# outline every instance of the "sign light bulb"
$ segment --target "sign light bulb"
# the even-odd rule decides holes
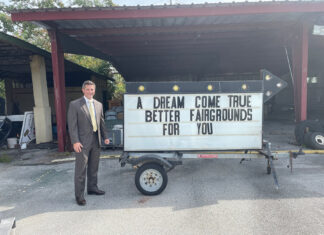
[[[270,81],[272,77],[270,75],[266,75],[265,78],[265,80],[269,81],[269,79]]]
[[[179,86],[178,85],[174,85],[173,88],[174,91],[178,91],[179,90]]]
[[[140,85],[138,88],[139,91],[142,92],[146,89],[145,88],[143,85]]]

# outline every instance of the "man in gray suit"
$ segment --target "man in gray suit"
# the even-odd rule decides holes
[[[82,91],[84,96],[70,103],[68,113],[68,124],[70,136],[74,151],[76,152],[75,171],[75,176],[74,180],[75,186],[75,196],[77,204],[82,206],[86,204],[84,196],[86,173],[87,171],[87,193],[93,195],[104,195],[105,191],[98,189],[97,182],[97,175],[99,163],[99,160],[101,141],[102,136],[105,144],[109,144],[109,140],[106,134],[104,122],[103,111],[102,104],[92,98],[95,94],[95,84],[91,81],[85,81],[82,86]]]

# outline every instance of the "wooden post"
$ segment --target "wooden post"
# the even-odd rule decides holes
[[[30,56],[30,65],[32,76],[33,90],[35,107],[34,108],[34,119],[37,124],[35,129],[36,135],[36,144],[52,141],[52,130],[51,113],[51,109],[49,105],[48,90],[47,86],[45,61],[44,57],[38,55]]]

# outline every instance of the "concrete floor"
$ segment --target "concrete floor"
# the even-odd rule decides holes
[[[105,196],[86,196],[87,206],[81,207],[74,202],[73,183],[74,164],[70,154],[65,153],[59,154],[54,150],[29,150],[21,152],[14,149],[6,152],[16,157],[12,163],[0,163],[0,218],[16,217],[17,221],[16,234],[179,234],[323,234],[324,228],[324,154],[300,156],[294,160],[294,170],[292,174],[288,168],[288,158],[281,158],[274,162],[279,180],[280,188],[276,191],[272,176],[266,174],[266,161],[262,159],[252,159],[239,164],[240,159],[210,159],[184,160],[184,164],[168,173],[169,182],[167,188],[162,194],[152,197],[144,196],[137,191],[134,182],[135,170],[128,166],[121,168],[117,159],[101,159],[99,174],[99,186],[108,192]],[[271,141],[274,150],[299,149],[294,143],[294,123],[283,120],[279,122],[264,121],[264,139]],[[104,156],[119,154],[117,152],[103,151]],[[64,160],[59,164],[53,164],[53,160]],[[0,151],[2,156],[6,151]]]
[[[273,151],[274,150],[296,150],[300,148],[300,146],[297,146],[295,140],[294,132],[295,128],[295,123],[292,121],[287,120],[283,119],[285,120],[281,120],[271,121],[267,120],[263,122],[263,139],[267,140],[271,143]]]
[[[20,166],[0,164],[0,218],[16,217],[17,221],[16,234],[286,234],[323,234],[324,228],[324,156],[311,157],[303,156],[295,160],[293,174],[287,167],[288,159],[279,159],[275,163],[280,185],[279,191],[275,189],[272,176],[265,173],[266,160],[262,159],[256,159],[239,164],[239,159],[215,159],[185,160],[183,165],[168,173],[169,183],[163,194],[151,197],[141,195],[137,190],[134,184],[134,177],[135,171],[129,167],[121,168],[116,159],[102,159],[100,165],[99,186],[108,192],[105,196],[92,196],[86,195],[87,204],[84,208],[76,205],[73,195],[73,177],[74,163],[68,163],[56,165]]]

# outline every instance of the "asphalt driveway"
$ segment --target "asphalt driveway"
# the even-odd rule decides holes
[[[17,166],[10,164],[0,164],[0,218],[16,217],[17,223],[16,234],[324,234],[324,156],[319,155],[315,157],[301,156],[294,161],[294,173],[287,169],[288,159],[281,159],[275,162],[280,184],[280,190],[275,189],[271,175],[266,174],[266,161],[262,159],[255,159],[239,164],[239,159],[215,159],[185,160],[183,165],[168,173],[169,181],[167,188],[161,195],[150,197],[141,195],[137,190],[134,183],[135,170],[129,167],[121,168],[116,159],[102,159],[100,165],[99,185],[107,192],[105,196],[86,196],[87,204],[84,208],[75,204],[73,193],[73,176],[74,166],[73,162],[55,165]]]

